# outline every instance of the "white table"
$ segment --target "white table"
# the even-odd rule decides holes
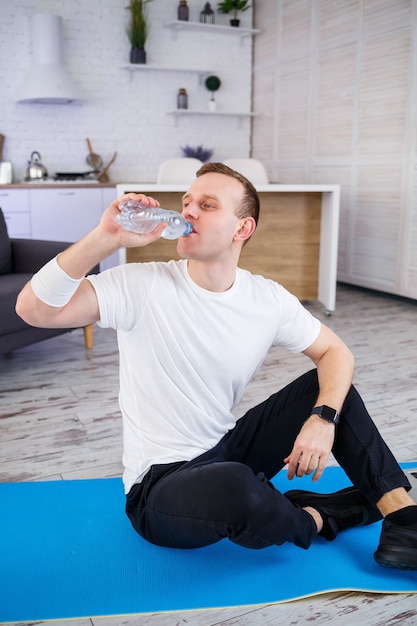
[[[276,271],[280,282],[301,299],[316,299],[323,304],[329,316],[335,309],[339,221],[340,193],[340,185],[310,184],[271,184],[255,186],[260,195],[261,207],[260,227],[264,226],[262,243],[256,247],[255,239],[244,248],[241,265],[258,272],[262,270],[265,242],[272,247],[276,256]],[[156,197],[164,208],[181,210],[180,200],[189,185],[161,185],[153,183],[122,183],[117,185],[117,197],[129,192],[143,193]],[[293,289],[291,275],[286,279],[282,263],[295,266],[300,263],[299,271],[307,276],[310,271],[314,271],[311,254],[317,256],[317,286],[313,287],[314,297],[309,296],[310,291],[298,286],[295,281]],[[300,254],[296,252],[297,244],[305,249],[311,244],[316,245],[309,256],[303,261]],[[280,240],[280,225],[286,228],[287,241]],[[120,262],[127,262],[126,249],[120,250]],[[280,211],[277,223],[273,226],[274,211]],[[279,256],[285,242],[287,246],[285,255]],[[251,258],[245,263],[246,247]],[[271,270],[270,259],[265,266]],[[295,259],[290,259],[293,249]],[[308,279],[309,285],[314,281]],[[256,268],[252,269],[254,261]]]

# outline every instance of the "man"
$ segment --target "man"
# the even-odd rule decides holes
[[[183,548],[199,547],[227,538],[244,547],[258,548],[290,542],[307,549],[318,533],[331,541],[343,529],[385,518],[375,559],[383,566],[417,570],[417,504],[408,496],[409,483],[376,429],[352,383],[354,358],[346,345],[279,284],[237,268],[241,249],[255,231],[260,205],[256,190],[247,179],[222,164],[205,164],[183,198],[183,214],[194,230],[177,241],[181,262],[127,264],[84,279],[86,272],[118,248],[146,246],[160,237],[163,224],[147,234],[128,233],[117,224],[118,200],[110,204],[97,227],[41,269],[18,295],[17,311],[26,322],[41,327],[77,327],[95,322],[117,329],[120,354],[120,406],[123,417],[126,509],[133,526],[143,537],[158,545]],[[238,422],[231,413],[272,345],[281,345],[310,357],[316,367],[245,414]],[[315,482],[320,479],[331,451],[355,486],[329,495],[296,490],[282,494],[268,481],[287,464],[289,479],[311,473]],[[146,196],[129,194],[123,198],[137,199],[153,207],[158,201]]]

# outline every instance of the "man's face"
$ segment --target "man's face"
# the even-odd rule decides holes
[[[183,198],[183,217],[193,225],[193,233],[178,240],[177,251],[182,258],[194,259],[203,261],[220,260],[231,252],[232,246],[240,244],[234,240],[235,234],[239,231],[242,220],[235,215],[235,211],[243,195],[244,187],[239,181],[224,174],[210,172],[201,176],[195,180]]]

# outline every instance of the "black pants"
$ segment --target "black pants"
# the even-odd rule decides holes
[[[134,485],[127,496],[126,511],[136,531],[150,542],[163,546],[183,548],[197,548],[227,538],[242,546],[255,549],[290,542],[307,549],[316,535],[316,526],[311,516],[303,510],[292,505],[269,481],[284,465],[283,460],[291,451],[294,441],[316,400],[318,393],[317,371],[313,370],[302,376],[259,405],[248,411],[214,448],[190,461],[153,466],[141,482]],[[333,454],[352,482],[375,504],[386,492],[398,487],[409,489],[409,483],[372,421],[357,390],[352,386],[343,407],[333,449]]]

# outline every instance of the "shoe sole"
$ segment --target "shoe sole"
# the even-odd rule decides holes
[[[329,497],[333,496],[336,494],[341,494],[345,495],[354,492],[358,491],[356,487],[352,486],[343,489],[335,492],[323,494],[314,492],[308,492],[309,496],[317,502],[328,502]],[[284,493],[284,495],[291,501],[293,497],[295,502],[301,494],[301,497],[305,498],[306,490],[291,490]]]
[[[374,560],[380,565],[385,567],[406,570],[417,570],[417,553],[415,549],[408,550],[409,554],[407,556],[407,549],[399,549],[397,554],[395,549],[392,548],[386,552],[377,550],[374,554]]]

